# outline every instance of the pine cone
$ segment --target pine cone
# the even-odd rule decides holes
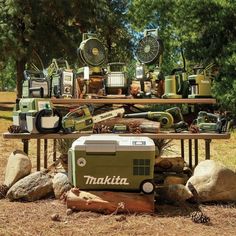
[[[93,130],[93,133],[99,134],[100,133],[111,133],[111,128],[108,126],[106,126],[102,124],[103,125],[98,126],[100,125],[95,126]]]
[[[6,185],[2,184],[1,186],[0,184],[0,199],[5,198],[8,190],[9,190],[9,187]]]
[[[190,125],[189,131],[192,133],[199,133],[200,132],[198,126],[191,124],[193,125]]]
[[[201,223],[205,224],[209,222],[210,222],[210,218],[204,214],[200,211],[195,211],[193,212],[192,212],[190,216],[191,216],[192,221],[195,223]]]
[[[8,129],[9,133],[21,133],[22,131],[20,126],[15,125],[11,125]]]
[[[133,122],[129,124],[128,129],[130,133],[138,134],[142,132],[141,127],[140,129],[139,123],[138,123]]]

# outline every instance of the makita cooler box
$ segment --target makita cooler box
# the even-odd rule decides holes
[[[99,134],[97,135],[83,136],[74,141],[68,153],[69,165],[69,175],[70,181],[74,186],[84,190],[108,190],[131,191],[141,191],[145,193],[152,193],[154,190],[153,178],[154,172],[155,148],[153,140],[147,137],[123,136],[108,134]]]

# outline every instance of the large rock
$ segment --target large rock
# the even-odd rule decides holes
[[[31,162],[27,155],[23,151],[17,150],[13,152],[9,156],[6,168],[4,184],[9,187],[10,187],[14,184],[20,179],[30,174],[31,170],[32,167]]]
[[[164,186],[157,188],[157,192],[158,196],[157,198],[160,200],[162,200],[175,203],[174,202],[178,203],[179,202],[183,202],[193,197],[193,195],[189,189],[184,185],[180,184],[173,184],[165,186]]]
[[[197,193],[199,201],[203,202],[218,201],[236,201],[236,173],[228,168],[212,160],[205,160],[197,165],[197,167],[195,168],[193,176],[189,179],[186,185],[187,187],[190,186],[189,189],[194,188]]]
[[[54,177],[52,181],[53,183],[53,189],[55,196],[55,197],[59,199],[63,193],[69,191],[71,188],[71,186],[69,182],[68,176],[64,173],[57,173]]]
[[[38,171],[27,176],[20,180],[16,183],[8,190],[6,198],[7,197],[11,201],[20,199],[28,201],[34,201],[42,198],[50,194],[53,194],[52,182],[51,177],[46,174],[46,173]]]

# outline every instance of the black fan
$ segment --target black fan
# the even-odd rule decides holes
[[[105,48],[103,44],[96,38],[91,37],[81,42],[80,46],[78,50],[78,55],[86,65],[93,66],[98,66],[104,63],[106,56]]]
[[[139,41],[137,49],[136,54],[139,61],[145,64],[148,64],[154,62],[159,58],[163,51],[163,43],[159,38],[152,35],[148,35]]]

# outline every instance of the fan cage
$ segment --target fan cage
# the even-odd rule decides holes
[[[106,57],[105,52],[105,48],[103,44],[97,39],[95,38],[89,38],[88,40],[82,41],[78,50],[78,54],[84,63],[90,66],[99,66],[104,63]]]
[[[158,60],[163,51],[163,45],[162,41],[158,38],[151,35],[148,35],[139,41],[136,53],[136,55],[138,59],[141,63],[148,64],[154,62]]]

